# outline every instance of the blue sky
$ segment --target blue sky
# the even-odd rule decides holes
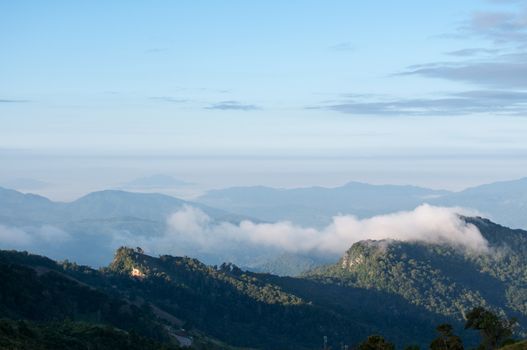
[[[64,181],[56,174],[66,169],[81,174],[106,170],[111,182],[94,184],[93,188],[124,180],[128,176],[164,172],[188,178],[199,178],[207,186],[260,183],[287,186],[315,184],[333,185],[348,180],[417,184],[454,189],[487,181],[524,176],[527,163],[527,2],[510,0],[410,1],[37,1],[0,1],[0,155],[6,165],[0,174],[0,180],[32,176],[51,182]],[[132,170],[122,171],[124,163],[99,161],[90,167],[80,162],[45,161],[39,157],[139,157]],[[233,163],[225,162],[206,168],[208,173],[229,168],[222,183],[203,176],[205,158],[246,159]],[[193,164],[168,167],[161,161],[153,168],[144,160],[152,157],[194,158]],[[257,162],[262,158],[280,158],[286,156],[301,164],[298,171],[279,171],[282,161]],[[467,168],[460,172],[458,160],[462,158]],[[276,173],[276,179],[270,182],[269,169]]]

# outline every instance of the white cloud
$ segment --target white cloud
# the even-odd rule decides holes
[[[293,252],[315,252],[340,255],[354,243],[365,239],[381,240],[385,239],[412,242],[425,242],[435,244],[444,244],[478,253],[488,252],[488,243],[475,226],[462,220],[459,215],[472,215],[476,213],[460,208],[437,207],[424,204],[411,211],[407,211],[361,219],[348,215],[335,216],[332,223],[322,230],[298,226],[289,222],[267,223],[255,223],[247,220],[237,224],[225,222],[215,222],[199,209],[187,206],[172,215],[168,220],[168,232],[161,237],[143,238],[138,244],[155,253],[173,253],[172,249],[190,245],[198,247],[203,251],[218,251],[227,246],[239,245],[262,246]]]
[[[61,229],[50,225],[45,225],[38,227],[26,227],[22,228],[16,227],[11,227],[0,225],[0,240],[1,248],[14,249],[35,247],[42,243],[55,244],[59,244],[71,238],[69,234]]]
[[[32,238],[29,234],[22,230],[17,228],[4,226],[5,225],[0,225],[0,243],[4,247],[8,248],[12,248],[26,245],[32,242]]]
[[[47,242],[54,243],[61,243],[70,239],[71,237],[68,233],[61,229],[54,226],[48,225],[44,225],[31,232],[38,238]]]

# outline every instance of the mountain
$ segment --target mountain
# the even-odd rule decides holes
[[[6,220],[51,223],[75,220],[83,220],[104,219],[122,217],[133,217],[144,220],[165,221],[167,216],[187,205],[199,208],[212,218],[222,221],[239,220],[243,217],[221,210],[212,208],[202,204],[187,201],[163,194],[129,192],[118,190],[107,190],[90,193],[74,201],[66,203],[62,202],[54,202],[42,196],[31,194],[26,194],[13,190],[0,188],[0,218]]]
[[[59,223],[72,220],[72,215],[74,220],[91,219],[102,219],[114,217],[125,217],[134,216],[141,219],[157,219],[161,218],[172,210],[176,210],[189,202],[161,194],[136,193],[113,190],[94,192],[69,203],[55,202],[39,195],[27,194],[17,191],[0,187],[0,217],[3,223],[17,222],[24,223]]]
[[[391,241],[362,241],[354,244],[340,260],[337,264],[321,267],[307,273],[305,277],[322,283],[342,285],[357,288],[371,289],[398,295],[413,304],[432,312],[461,320],[469,309],[480,305],[517,318],[522,326],[521,330],[525,335],[527,320],[527,276],[525,269],[527,262],[527,231],[510,229],[480,218],[464,218],[467,222],[476,226],[489,243],[490,249],[487,253],[478,254],[443,245],[434,245],[419,243]]]
[[[198,203],[190,202],[162,194],[148,193],[137,193],[114,190],[94,192],[72,202],[55,202],[41,196],[0,188],[0,242],[4,248],[27,249],[59,259],[74,259],[85,264],[99,266],[107,263],[111,260],[114,249],[123,244],[143,243],[154,240],[161,241],[170,230],[167,220],[174,213],[188,207],[197,208],[212,220],[236,223],[243,219],[241,215],[233,214]],[[201,254],[193,247],[186,247],[186,254]],[[218,259],[222,252],[218,251],[216,255],[207,256],[210,260]]]
[[[226,349],[229,345],[262,349],[318,349],[324,336],[328,336],[331,344],[355,344],[373,333],[382,333],[401,345],[415,342],[425,344],[433,335],[433,326],[448,319],[409,304],[400,297],[376,291],[332,285],[321,284],[307,279],[288,278],[242,271],[234,265],[208,266],[194,259],[183,257],[162,256],[156,259],[137,250],[121,248],[116,253],[113,261],[108,267],[96,270],[70,263],[57,263],[44,257],[10,251],[0,251],[0,280],[8,285],[0,290],[0,318],[22,319],[44,325],[48,322],[84,322],[93,325],[106,325],[159,342],[175,343],[175,334],[193,340],[193,346],[199,348],[198,344],[209,344],[206,349]]]
[[[186,201],[167,195],[152,193],[138,193],[114,190],[94,192],[69,203],[54,202],[44,197],[0,188],[0,242],[5,248],[26,249],[58,259],[74,259],[81,263],[99,267],[109,262],[114,249],[122,245],[140,245],[150,252],[194,256],[210,264],[219,264],[224,261],[229,261],[256,271],[271,272],[282,275],[295,275],[323,262],[314,255],[295,256],[275,247],[262,247],[239,240],[223,239],[224,222],[236,224],[246,219],[254,222],[290,220],[299,225],[320,228],[330,223],[333,215],[350,214],[362,217],[413,209],[424,201],[435,205],[471,207],[510,227],[526,227],[527,179],[480,186],[459,192],[438,191],[414,186],[372,185],[353,182],[337,188],[322,188],[276,189],[264,187],[234,188],[209,192],[195,202]],[[173,221],[167,220],[173,214],[189,207],[197,209],[183,214],[177,222],[180,226],[190,225],[215,237],[214,244],[206,237],[186,228],[178,231],[173,229]],[[236,227],[228,226],[236,231]]]
[[[330,263],[332,259],[327,257],[311,256],[304,254],[298,254],[286,252],[266,259],[262,261],[256,261],[246,267],[249,270],[255,272],[261,272],[268,273],[280,276],[299,276],[303,273],[322,265]]]
[[[272,222],[286,220],[308,226],[324,226],[330,223],[332,216],[339,214],[352,214],[362,218],[396,211],[413,209],[420,204],[433,198],[446,195],[448,191],[440,191],[412,186],[380,185],[372,185],[356,182],[351,182],[343,186],[332,188],[316,187],[289,189],[279,189],[259,186],[255,187],[236,187],[218,190],[213,190],[198,198],[197,201],[211,206]]]
[[[0,187],[0,219],[2,223],[11,224],[22,224],[35,223],[52,220],[57,220],[62,204],[53,202],[46,198],[38,195],[30,194],[26,194],[13,190],[7,189]]]
[[[477,209],[485,216],[490,218],[495,221],[510,227],[527,229],[527,178],[523,178],[518,180],[499,182],[473,187],[460,192],[452,193],[446,196],[429,201],[434,204],[449,206],[460,206]]]
[[[146,220],[150,220],[164,222],[168,216],[186,205],[198,208],[214,219],[221,221],[233,221],[240,220],[241,216],[228,213],[222,210],[215,209],[202,204],[190,202],[166,195],[154,193],[139,193],[116,190],[105,190],[88,194],[74,201],[67,204],[64,209],[64,213],[70,217],[77,220],[94,219],[104,219],[120,217],[132,217]]]
[[[158,309],[147,301],[122,292],[119,279],[92,269],[67,262],[59,263],[44,257],[11,251],[0,251],[0,280],[2,284],[0,291],[0,347],[7,349],[56,349],[60,348],[75,349],[177,349],[190,341],[198,348],[215,349],[231,349],[227,346],[215,345],[211,340],[198,332],[188,333],[181,329],[182,322]]]
[[[281,189],[266,187],[235,187],[210,191],[195,200],[199,202],[215,207],[268,221],[288,220],[300,225],[321,227],[329,224],[333,215],[348,214],[363,218],[405,210],[410,210],[424,203],[446,206],[457,206],[475,209],[495,221],[511,227],[527,229],[527,178],[517,180],[500,182],[479,186],[456,192],[430,189],[412,186],[384,185],[374,185],[352,182],[336,188],[315,187],[288,189]]]

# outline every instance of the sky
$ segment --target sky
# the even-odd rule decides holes
[[[195,188],[172,193],[188,198],[205,189],[238,185],[264,185],[287,187],[318,185],[336,186],[349,181],[416,185],[457,190],[482,183],[525,177],[527,170],[527,0],[476,0],[429,2],[415,0],[327,1],[106,1],[0,1],[0,185],[24,182],[33,184],[32,191],[66,201],[93,190],[114,187],[138,177],[164,173],[196,184]]]

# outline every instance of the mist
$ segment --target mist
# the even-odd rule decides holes
[[[488,243],[476,226],[465,222],[459,215],[475,215],[474,211],[461,208],[438,207],[424,204],[411,211],[404,211],[362,219],[349,215],[334,216],[331,224],[320,230],[314,228],[298,226],[290,222],[260,223],[245,220],[237,224],[215,221],[199,209],[189,206],[184,207],[170,216],[167,221],[167,232],[162,236],[149,238],[143,237],[136,243],[152,253],[169,254],[187,247],[203,252],[211,252],[234,247],[258,247],[275,249],[295,253],[312,253],[336,256],[346,251],[353,243],[363,240],[389,240],[409,242],[418,242],[447,245],[472,253],[486,253],[489,249]]]
[[[42,243],[48,243],[57,245],[71,239],[70,234],[59,228],[49,225],[44,225],[36,227],[13,227],[2,225],[0,225],[0,244],[1,244],[10,248],[25,248]]]
[[[140,233],[123,229],[106,229],[94,232],[74,231],[49,225],[16,227],[0,225],[0,245],[4,249],[22,249],[60,259],[76,259],[94,266],[101,266],[110,261],[114,250],[120,246],[142,247],[149,254],[185,255],[197,258],[206,263],[213,264],[229,261],[246,266],[268,259],[284,252],[314,257],[337,258],[358,241],[375,240],[414,242],[447,245],[467,253],[484,254],[489,252],[489,245],[476,226],[466,222],[460,215],[469,216],[477,215],[475,211],[454,207],[440,207],[424,204],[410,211],[404,211],[362,219],[349,215],[340,215],[333,217],[332,222],[322,229],[301,226],[287,221],[271,223],[259,223],[247,220],[236,223],[215,220],[198,208],[187,205],[167,218],[165,228],[156,232]]]

